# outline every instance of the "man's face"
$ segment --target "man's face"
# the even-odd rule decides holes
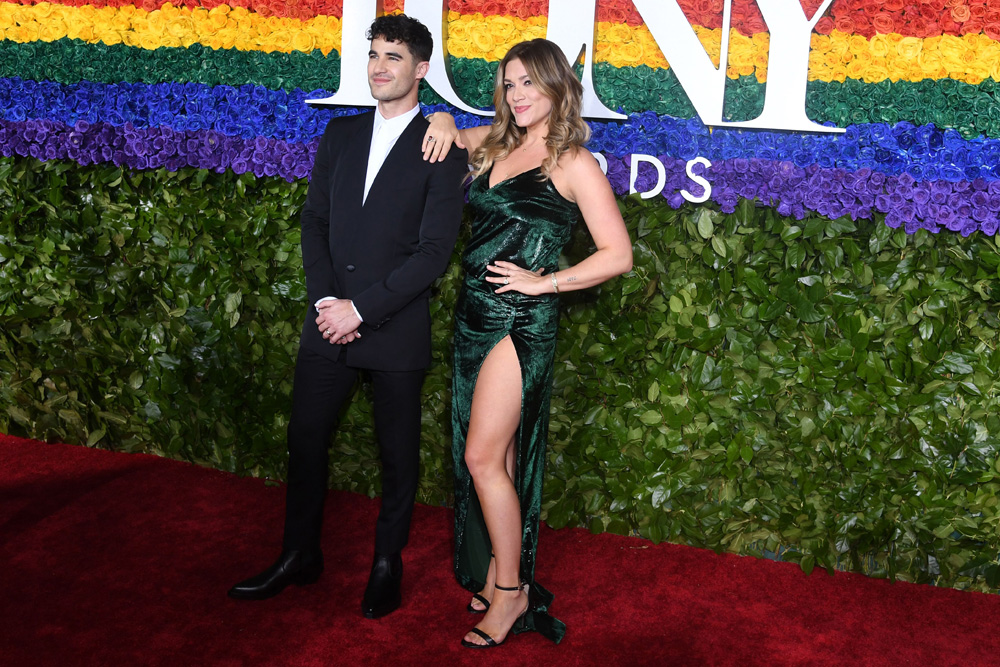
[[[400,42],[389,42],[377,37],[371,41],[368,65],[368,77],[371,93],[376,100],[389,102],[406,97],[426,74],[429,66],[428,62],[417,62],[407,46]]]

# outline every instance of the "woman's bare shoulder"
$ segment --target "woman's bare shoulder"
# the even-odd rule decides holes
[[[583,179],[604,178],[604,174],[597,160],[591,152],[582,147],[573,147],[560,156],[557,169],[573,180]]]

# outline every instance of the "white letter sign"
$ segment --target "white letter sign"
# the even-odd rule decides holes
[[[702,176],[697,175],[693,173],[693,166],[700,163],[707,170],[712,164],[706,157],[699,156],[686,163],[685,170],[688,178],[703,187],[703,195],[696,197],[686,190],[682,189],[680,192],[683,198],[692,203],[701,203],[707,201],[711,195],[711,185],[709,181]]]
[[[720,65],[714,65],[679,6],[677,0],[632,0],[703,123],[712,126],[833,133],[842,133],[845,129],[820,125],[806,117],[805,105],[811,32],[833,0],[824,0],[812,18],[807,19],[797,0],[756,0],[769,29],[768,77],[763,110],[760,116],[749,121],[729,122],[723,118],[727,73],[732,0],[724,0]],[[570,63],[575,64],[583,54],[583,117],[597,119],[622,119],[626,117],[607,108],[596,95],[593,77],[597,0],[550,0],[547,37],[560,47]],[[368,50],[365,32],[370,21],[383,12],[382,0],[343,0],[341,60],[341,82],[337,93],[329,97],[307,102],[353,106],[374,106],[363,64]],[[436,46],[426,82],[450,104],[466,112],[487,116],[493,113],[468,106],[456,92],[449,72],[447,46],[447,0],[404,0],[404,11],[426,25],[432,33]]]
[[[656,185],[652,190],[645,192],[640,195],[641,199],[649,199],[659,194],[663,190],[666,180],[665,166],[656,157],[644,154],[632,154],[631,159],[630,188],[630,194],[637,193],[635,185],[638,175],[638,167],[641,162],[645,162],[651,164],[655,167],[658,176]]]

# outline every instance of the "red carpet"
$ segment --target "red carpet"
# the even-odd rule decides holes
[[[228,586],[270,564],[279,549],[284,488],[151,456],[119,454],[62,445],[49,445],[0,435],[0,664],[7,665],[556,665],[987,665],[1000,663],[1000,597],[817,571],[807,577],[796,566],[611,535],[542,528],[538,578],[557,595],[552,612],[570,627],[561,646],[531,634],[512,637],[503,647],[483,652],[461,648],[459,640],[476,619],[463,610],[469,596],[451,578],[451,510],[418,505],[405,558],[404,607],[378,622],[362,619],[358,608],[369,569],[377,501],[346,493],[331,494],[325,530],[326,573],[315,586],[294,588],[266,602],[235,602],[225,596]]]

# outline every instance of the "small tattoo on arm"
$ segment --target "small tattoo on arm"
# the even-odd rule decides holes
[[[566,279],[565,282],[572,282],[577,280],[578,279],[574,276],[573,276]]]

